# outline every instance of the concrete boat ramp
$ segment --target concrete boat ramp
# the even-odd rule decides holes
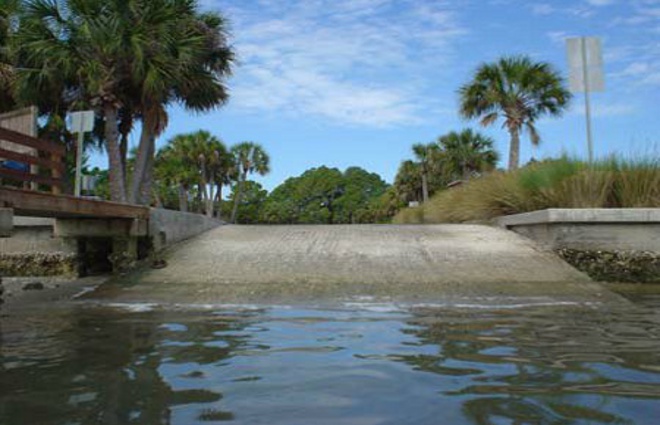
[[[155,270],[146,269],[128,276],[118,285],[106,286],[97,296],[105,294],[116,300],[173,303],[210,303],[254,301],[307,301],[330,297],[357,297],[364,296],[415,301],[446,299],[453,297],[496,297],[511,296],[591,299],[610,296],[609,292],[561,260],[551,251],[540,248],[534,242],[509,231],[485,225],[423,225],[249,226],[229,225],[219,227],[173,247],[166,254],[167,268]]]

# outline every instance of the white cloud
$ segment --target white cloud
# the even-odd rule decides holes
[[[351,125],[382,126],[418,124],[424,117],[424,110],[438,105],[429,105],[425,95],[428,85],[429,70],[438,70],[451,61],[455,53],[455,42],[467,31],[457,22],[456,13],[442,2],[427,3],[410,0],[310,0],[286,3],[275,0],[260,0],[256,8],[253,3],[236,0],[223,8],[233,22],[236,48],[239,55],[240,67],[232,83],[232,106],[257,111],[276,111],[302,116],[308,114]]]

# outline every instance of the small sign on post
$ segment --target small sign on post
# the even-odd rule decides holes
[[[569,68],[569,86],[571,91],[575,93],[583,92],[585,95],[585,108],[589,162],[593,162],[593,149],[591,121],[590,93],[604,91],[604,79],[603,64],[601,42],[599,38],[592,37],[567,38],[567,53]]]
[[[95,119],[94,111],[79,111],[71,113],[71,132],[78,134],[76,158],[76,165],[75,186],[74,193],[76,197],[81,197],[82,166],[84,133],[92,131],[94,126],[94,117]]]

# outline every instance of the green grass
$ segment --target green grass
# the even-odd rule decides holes
[[[417,208],[407,208],[399,212],[394,219],[394,223],[429,223],[487,221],[499,216],[552,208],[621,208],[660,207],[660,159],[625,159],[613,158],[590,164],[564,157],[534,164],[513,172],[497,172],[469,182],[461,186],[443,191],[435,195],[427,204]]]

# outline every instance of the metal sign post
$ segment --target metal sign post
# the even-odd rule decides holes
[[[94,122],[94,111],[79,111],[71,113],[71,132],[78,134],[76,157],[76,164],[75,185],[74,194],[77,198],[81,196],[82,166],[84,133],[93,131]]]
[[[591,114],[590,93],[596,91],[604,91],[604,77],[603,68],[602,51],[600,39],[592,37],[567,38],[567,49],[568,61],[570,70],[569,75],[569,83],[571,91],[576,93],[580,92],[584,92],[585,98],[585,110],[588,153],[589,162],[593,162],[594,155],[593,150],[592,130],[591,123]]]

